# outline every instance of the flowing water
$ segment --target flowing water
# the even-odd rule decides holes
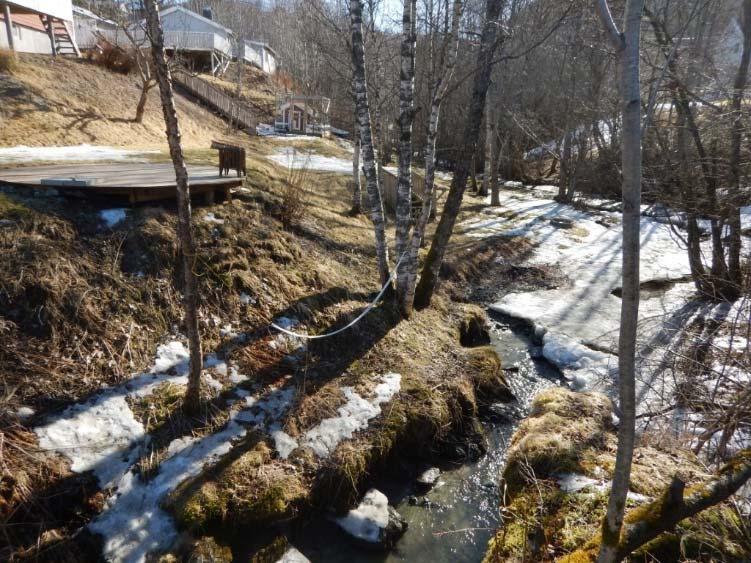
[[[314,563],[391,562],[422,562],[433,563],[480,562],[484,556],[488,542],[499,525],[499,480],[505,460],[508,443],[520,419],[510,422],[485,422],[489,446],[488,453],[475,463],[443,468],[439,483],[423,496],[417,495],[412,481],[375,483],[409,524],[409,528],[392,551],[384,553],[365,550],[353,542],[332,523],[322,518],[305,526],[291,537],[291,542]],[[533,359],[529,352],[534,346],[524,325],[493,314],[492,344],[502,358],[508,380],[518,400],[518,413],[525,417],[532,398],[542,389],[559,383],[561,377],[558,371],[544,360]]]

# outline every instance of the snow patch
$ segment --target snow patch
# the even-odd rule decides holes
[[[123,149],[107,146],[95,146],[87,144],[73,146],[58,146],[36,147],[20,146],[4,148],[0,148],[0,163],[7,163],[37,161],[85,161],[108,160],[140,160],[146,154],[158,153],[160,151],[139,151]]]
[[[336,522],[341,528],[354,537],[370,543],[378,543],[382,532],[389,524],[388,498],[382,493],[375,489],[370,489],[357,508],[350,511],[345,517],[337,518]]]
[[[331,454],[343,440],[351,438],[355,432],[366,429],[370,421],[381,413],[381,405],[391,400],[400,389],[401,374],[389,373],[382,377],[382,381],[375,387],[373,399],[369,400],[363,398],[350,387],[343,387],[342,391],[347,399],[346,403],[338,408],[338,416],[322,420],[319,424],[308,430],[301,439],[300,444],[311,448],[318,457],[324,458]]]
[[[290,147],[281,147],[273,154],[267,157],[272,161],[286,168],[299,169],[306,169],[312,171],[317,171],[332,172],[351,175],[353,170],[352,167],[352,161],[340,158],[323,156],[294,149]]]

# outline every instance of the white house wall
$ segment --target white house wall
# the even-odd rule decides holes
[[[7,2],[10,6],[11,11],[16,7],[25,8],[34,11],[50,15],[56,18],[68,21],[73,21],[72,8],[72,0],[8,0]]]
[[[13,29],[15,50],[19,52],[42,54],[52,54],[50,38],[46,33],[35,30],[14,24]],[[0,48],[9,48],[5,31],[5,25],[2,21],[2,29],[0,29]]]

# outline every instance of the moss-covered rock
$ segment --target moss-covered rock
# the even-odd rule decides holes
[[[494,348],[487,346],[471,349],[467,355],[467,361],[468,371],[473,383],[478,404],[482,407],[499,402],[509,402],[515,399],[503,372],[501,359]]]

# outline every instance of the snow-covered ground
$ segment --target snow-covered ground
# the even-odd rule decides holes
[[[144,155],[158,153],[158,151],[131,150],[107,146],[98,146],[83,144],[75,146],[61,146],[39,147],[18,146],[14,147],[0,148],[0,164],[29,162],[30,161],[86,161],[109,160],[138,160],[143,159]]]
[[[271,155],[268,158],[274,162],[286,168],[299,169],[306,169],[312,171],[334,172],[338,173],[351,175],[353,170],[351,160],[334,157],[323,156],[301,149],[297,149],[289,147],[280,147]]]

